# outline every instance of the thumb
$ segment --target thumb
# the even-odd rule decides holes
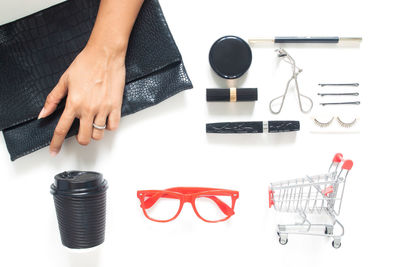
[[[66,96],[67,92],[67,83],[66,74],[62,75],[59,81],[52,91],[49,94],[46,99],[46,101],[43,108],[38,116],[38,119],[44,118],[48,116],[54,112],[58,105],[65,96]]]

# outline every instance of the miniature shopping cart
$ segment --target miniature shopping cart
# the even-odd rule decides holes
[[[287,243],[289,234],[299,234],[319,236],[324,236],[333,238],[332,245],[335,249],[341,247],[341,239],[344,234],[344,226],[336,219],[340,212],[346,180],[347,176],[353,165],[352,160],[343,160],[343,155],[339,153],[335,155],[327,174],[308,176],[303,178],[271,183],[269,190],[269,207],[274,206],[275,210],[279,212],[296,213],[302,218],[301,222],[293,224],[279,224],[277,231],[279,237],[279,241],[283,246]],[[306,214],[321,214],[321,216],[327,216],[331,223],[325,224],[312,224]]]

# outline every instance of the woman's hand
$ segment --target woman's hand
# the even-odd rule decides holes
[[[132,27],[144,0],[101,0],[99,9],[95,24],[88,42],[85,47],[61,77],[58,83],[48,96],[45,105],[39,115],[39,119],[50,115],[65,96],[67,96],[65,109],[56,127],[50,146],[50,153],[54,155],[58,154],[66,136],[75,118],[80,120],[79,132],[77,136],[78,142],[83,145],[89,144],[92,139],[99,140],[103,138],[104,130],[94,128],[93,124],[101,127],[106,125],[108,130],[116,130],[120,120],[122,100],[125,81],[125,56]]]
[[[116,49],[90,44],[88,44],[75,59],[70,66],[61,77],[58,83],[48,96],[44,107],[38,117],[43,118],[54,112],[57,106],[65,96],[67,96],[65,108],[55,130],[50,147],[50,153],[55,156],[60,150],[66,136],[75,118],[80,120],[79,132],[76,138],[81,145],[86,145],[90,143],[91,139],[99,140],[103,138],[104,130],[94,129],[93,123],[99,126],[107,125],[107,130],[113,130],[117,129],[120,120],[122,100],[125,81],[125,51],[122,49]]]

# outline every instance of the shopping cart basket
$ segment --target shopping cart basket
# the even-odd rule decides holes
[[[287,243],[289,234],[300,234],[320,236],[325,236],[333,238],[332,245],[335,249],[341,247],[341,239],[344,234],[344,227],[337,219],[340,213],[344,190],[347,176],[353,165],[352,160],[343,160],[342,154],[338,153],[334,157],[327,174],[311,176],[307,176],[303,178],[283,181],[270,184],[269,193],[269,207],[274,206],[275,210],[279,212],[297,213],[303,218],[301,222],[293,224],[278,224],[277,232],[279,237],[279,241],[283,246]],[[307,218],[307,214],[320,214],[329,218],[332,223],[326,224],[314,224]]]

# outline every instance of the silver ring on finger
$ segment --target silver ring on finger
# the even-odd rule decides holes
[[[106,125],[102,126],[96,125],[98,124],[93,123],[92,126],[93,124],[93,128],[100,130],[102,130],[106,129]]]

